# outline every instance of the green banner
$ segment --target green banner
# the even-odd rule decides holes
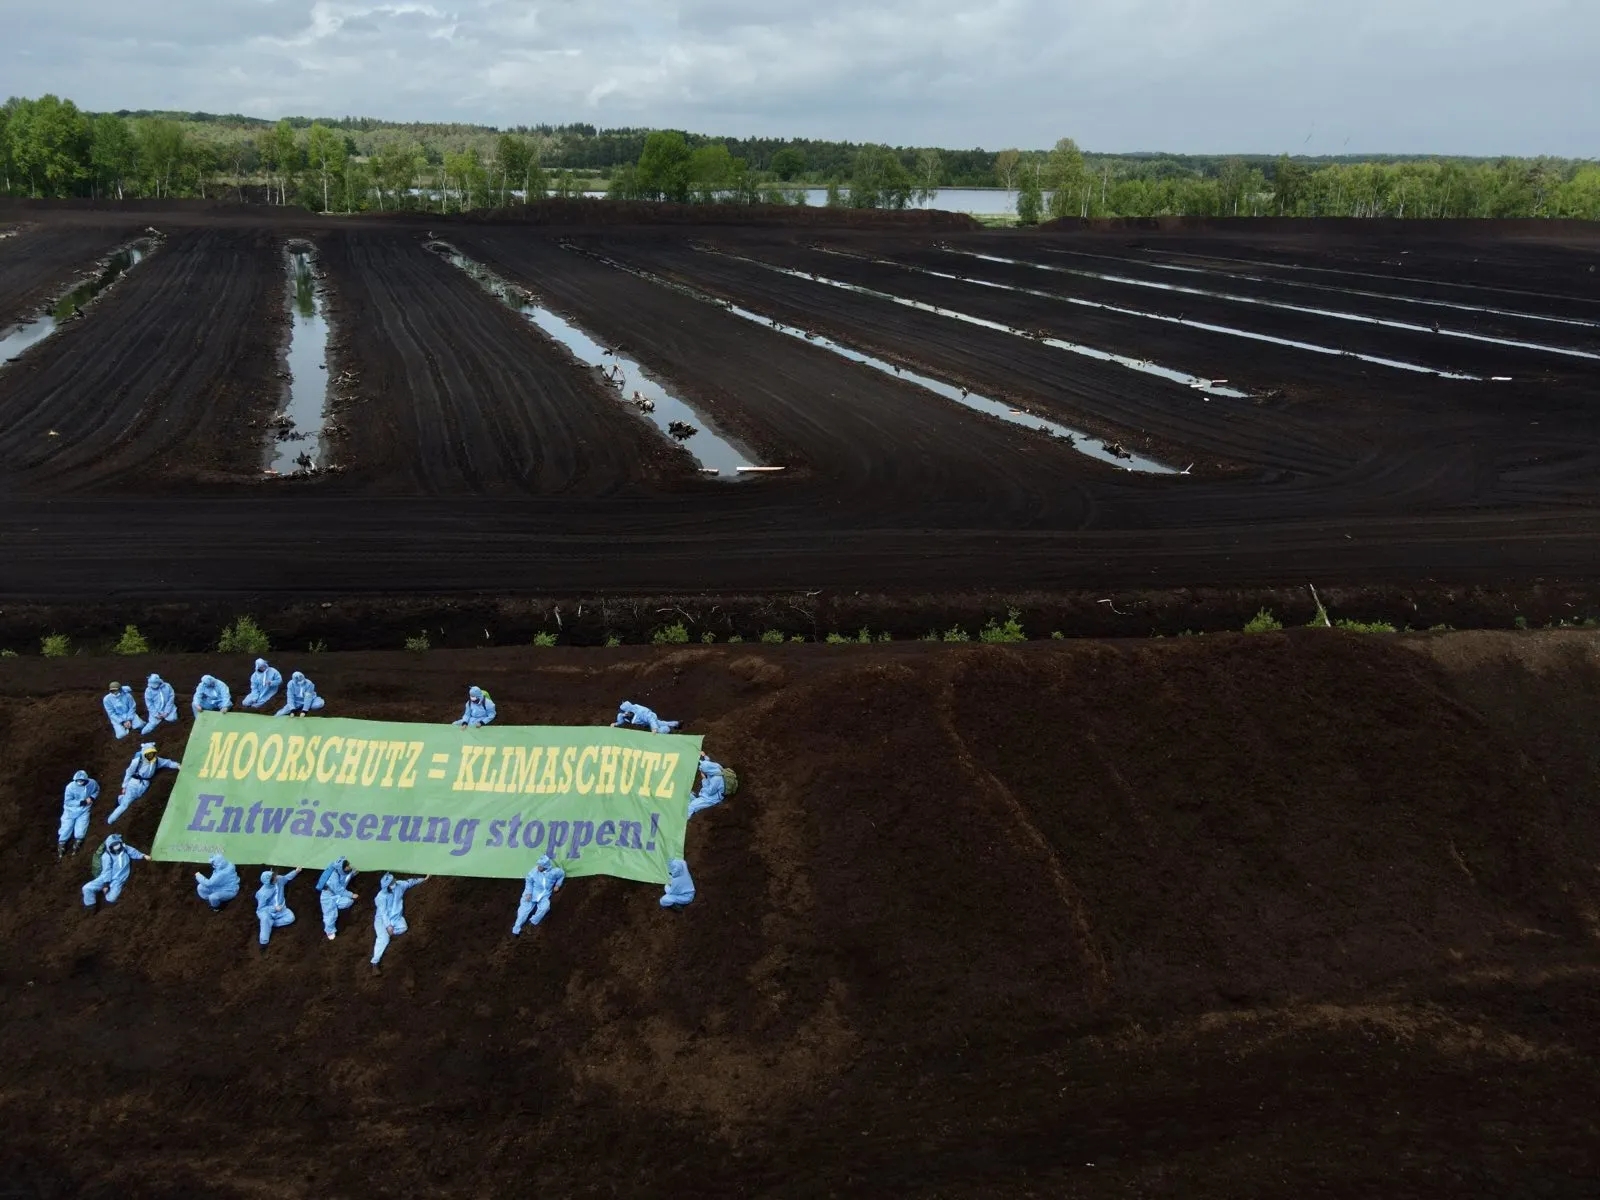
[[[541,854],[548,854],[572,876],[603,874],[665,884],[669,859],[682,856],[689,795],[694,785],[701,738],[598,727],[488,727],[478,728],[326,718],[299,719],[202,712],[197,719],[152,850],[155,859],[202,862],[218,852],[236,863],[320,867],[343,854],[357,870],[512,878],[523,877]]]

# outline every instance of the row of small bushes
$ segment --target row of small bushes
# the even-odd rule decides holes
[[[1017,609],[1010,609],[1004,622],[994,617],[973,636],[959,624],[943,631],[931,630],[918,639],[925,642],[1006,644],[1029,641]],[[240,617],[222,631],[216,647],[218,652],[260,655],[270,652],[270,638],[252,617]],[[1308,627],[1335,628],[1358,633],[1383,633],[1410,632],[1386,621],[1332,620],[1320,605]],[[652,645],[685,645],[696,639],[703,644],[716,644],[717,635],[708,630],[693,639],[686,625],[681,621],[655,629],[650,638]],[[822,639],[828,645],[866,645],[893,642],[892,634],[863,628],[853,635],[830,632]],[[128,656],[150,654],[153,648],[135,625],[128,624],[110,652]],[[74,653],[69,635],[53,633],[41,639],[40,655],[49,658],[65,657]],[[1285,627],[1270,609],[1263,608],[1242,627],[1245,634],[1280,631]],[[807,637],[769,628],[753,640],[762,645],[776,645],[807,642]],[[426,631],[403,640],[406,651],[425,652],[433,647]],[[1577,621],[1552,622],[1548,628],[1600,628],[1600,620],[1592,617]],[[533,636],[533,646],[547,648],[558,645],[558,634],[540,631]],[[306,647],[311,654],[326,651],[326,642],[317,639]],[[737,645],[746,642],[740,634],[731,634],[722,644]],[[608,647],[622,646],[621,637],[610,634],[604,643]],[[1529,629],[1526,618],[1518,615],[1513,623],[1517,629]],[[1432,625],[1428,632],[1451,631],[1451,625]],[[18,657],[14,650],[0,650],[0,657]],[[1060,641],[1065,636],[1057,630],[1049,638]],[[1196,631],[1186,630],[1176,636],[1198,636]]]

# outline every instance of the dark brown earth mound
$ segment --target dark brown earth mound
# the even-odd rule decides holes
[[[1600,879],[1600,666],[1591,634],[1407,639],[1302,633],[1009,648],[924,646],[325,655],[301,660],[340,714],[439,721],[455,716],[467,682],[489,686],[511,723],[602,722],[625,694],[683,718],[745,781],[739,796],[692,823],[688,850],[700,897],[683,913],[662,913],[652,889],[608,879],[574,881],[543,928],[512,943],[515,883],[437,879],[415,893],[381,979],[366,974],[370,889],[337,943],[323,941],[304,880],[289,893],[301,919],[258,961],[248,912],[206,913],[180,864],[139,866],[120,906],[86,917],[76,894],[85,863],[57,868],[50,852],[61,786],[78,765],[113,780],[127,759],[97,710],[105,679],[158,669],[187,687],[205,669],[240,683],[248,660],[213,656],[0,663],[0,1019],[6,1032],[0,1190],[13,1196],[502,1195],[533,1185],[557,1193],[624,1195],[1590,1196],[1600,1160]],[[148,847],[168,784],[131,812],[128,839]]]

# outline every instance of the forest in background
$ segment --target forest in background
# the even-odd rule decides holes
[[[1000,187],[1016,192],[1017,220],[1026,224],[1053,217],[1133,216],[1554,217],[1600,219],[1600,162],[1540,157],[1483,159],[1428,156],[1352,156],[1101,154],[1082,151],[1067,137],[1049,149],[956,149],[891,146],[807,139],[736,138],[647,129],[601,129],[588,125],[531,125],[500,129],[478,125],[386,122],[369,118],[287,118],[274,122],[232,114],[82,111],[70,100],[10,98],[0,110],[0,194],[19,197],[232,198],[338,212],[408,208],[461,211],[599,190],[615,198],[735,203],[805,203],[807,186],[826,188],[826,202],[837,206],[898,208],[936,203],[939,190],[961,187]]]

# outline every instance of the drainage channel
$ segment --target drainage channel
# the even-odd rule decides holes
[[[330,386],[327,352],[330,333],[325,295],[318,285],[314,249],[305,243],[290,243],[285,250],[291,330],[285,354],[288,398],[286,407],[270,421],[271,440],[265,450],[267,474],[282,476],[313,473],[326,468],[324,432]]]
[[[989,254],[950,249],[946,252],[976,259],[1124,285],[1201,297],[1389,328],[1593,360],[1600,360],[1600,354],[1580,350],[1487,335],[1366,315],[1195,287],[1191,287],[1079,269],[1037,263]],[[906,266],[910,270],[924,269]]]
[[[591,254],[605,264],[718,307],[744,319],[833,352],[845,358],[920,387],[966,407],[1022,427],[1043,432],[1066,441],[1071,448],[1087,456],[1132,472],[1171,475],[1189,473],[1130,451],[1116,441],[1095,438],[1085,432],[971,392],[964,388],[912,371],[816,333],[782,323],[776,318],[748,309],[681,283],[632,266]]]
[[[124,274],[154,251],[157,239],[150,237],[137,240],[119,249],[97,267],[95,275],[73,287],[47,306],[35,320],[16,325],[0,337],[0,366],[14,361],[27,350],[49,337],[64,323],[79,316],[96,297],[108,289]]]
[[[601,344],[577,326],[534,301],[530,295],[447,243],[433,241],[429,246],[503,302],[520,312],[528,321],[586,365],[600,370],[609,386],[668,437],[682,444],[696,460],[702,474],[724,481],[735,481],[783,469],[756,464],[752,457],[712,430],[703,415],[650,377],[639,363]]]
[[[1258,283],[1292,289],[1300,289],[1421,306],[1592,329],[1600,329],[1600,321],[1558,316],[1423,297],[1322,284],[1301,280],[1293,280],[1146,260],[1135,264],[1147,269],[1215,277],[1227,280]],[[1044,252],[1052,255],[1128,264],[1131,260],[1116,256],[1064,250],[1052,247],[1039,247]],[[969,253],[946,245],[940,248],[957,253]],[[1023,265],[1036,266],[1042,265],[1024,261]]]
[[[1249,393],[1223,386],[1224,382],[1201,377],[1150,362],[1014,327],[998,322],[810,272],[784,267],[718,250],[706,251],[796,278],[804,279],[981,327],[1036,341],[1057,349],[1184,385],[1207,396],[1248,399]],[[899,267],[903,265],[885,260],[863,260]],[[1028,293],[1027,289],[991,285],[1006,290]],[[1050,292],[1030,293],[1049,299],[1057,299]],[[821,251],[845,257],[858,257],[835,251]],[[948,275],[941,277],[967,282],[958,276]],[[1104,305],[1094,304],[1098,308],[1121,311]],[[939,273],[917,268],[932,276]]]
[[[1255,332],[1243,329],[1114,305],[1067,295],[957,275],[883,259],[872,259],[816,246],[818,252],[900,269],[938,278],[1166,324],[1170,324],[1330,356],[1350,358],[1399,370],[1454,380],[1482,382],[1483,376],[1445,371],[1428,366]],[[856,285],[764,263],[756,263],[771,269],[896,302],[1029,337],[1035,335],[996,323]],[[1247,393],[1209,386],[1211,382],[1184,376],[1195,390],[1246,399]],[[1180,373],[1116,356],[1112,358],[1123,365],[1136,364],[1134,368],[1176,379]],[[1038,338],[1047,344],[1073,347],[1049,337]],[[1088,348],[1096,358],[1106,353]]]

